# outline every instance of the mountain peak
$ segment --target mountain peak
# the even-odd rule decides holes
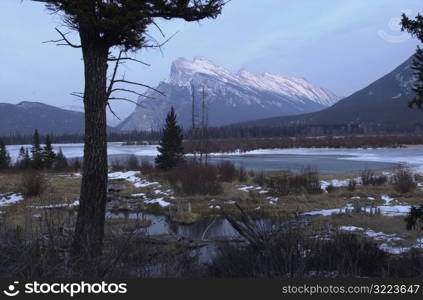
[[[28,109],[32,108],[48,106],[46,104],[38,102],[26,101],[22,101],[15,105],[22,108],[26,108]]]
[[[194,79],[202,83],[201,75],[211,76],[216,80],[221,82],[228,83],[246,88],[274,93],[301,100],[308,99],[325,106],[329,106],[341,99],[328,90],[316,87],[303,78],[287,77],[279,74],[266,72],[259,74],[255,74],[243,68],[236,73],[232,73],[227,69],[218,65],[203,57],[197,56],[191,61],[184,58],[176,59],[172,64],[169,83],[181,86],[189,86]]]
[[[189,85],[195,74],[205,74],[213,76],[220,76],[223,74],[229,75],[230,73],[228,70],[204,58],[204,57],[197,56],[191,61],[184,58],[179,58],[172,63],[170,75],[170,82],[178,85],[183,86]]]

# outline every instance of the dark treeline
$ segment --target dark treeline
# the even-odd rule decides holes
[[[275,138],[243,138],[221,139],[214,139],[209,141],[207,149],[205,149],[206,153],[218,153],[239,151],[244,152],[259,149],[274,149],[278,148],[282,149],[293,148],[387,148],[385,147],[393,148],[404,147],[407,145],[419,145],[423,144],[423,135],[409,135],[395,136],[382,135],[378,136],[367,136],[319,137],[299,137],[293,138],[289,137]],[[184,148],[187,153],[193,153],[193,149],[195,148],[194,141],[190,140],[184,140]]]
[[[134,131],[130,132],[108,132],[108,142],[120,142],[125,141],[129,142],[150,141],[155,141],[160,139],[161,133],[160,131]],[[15,134],[11,134],[7,136],[0,136],[0,139],[4,141],[4,143],[8,145],[32,144],[33,135],[25,135],[17,133]],[[66,134],[60,135],[48,134],[55,143],[84,143],[84,134]],[[44,140],[47,135],[40,134],[40,138]]]
[[[221,139],[254,138],[260,139],[265,138],[306,137],[313,137],[360,136],[374,136],[378,135],[385,136],[400,136],[404,134],[411,136],[410,140],[417,136],[423,135],[423,124],[416,124],[408,127],[394,126],[345,124],[343,125],[295,125],[276,127],[266,127],[252,126],[244,127],[234,126],[212,127],[207,128],[207,138],[217,140]],[[157,142],[161,137],[161,130],[153,130],[151,131],[142,131],[120,132],[112,131],[108,133],[108,142],[127,142],[128,144],[151,143]],[[24,135],[17,133],[0,137],[7,145],[28,144],[32,143],[32,135]],[[84,143],[84,138],[83,134],[66,134],[60,135],[48,134],[56,143]],[[185,139],[192,139],[196,136],[191,129],[184,129],[183,134]],[[40,139],[45,139],[47,135],[40,135]],[[415,144],[411,142],[406,142],[409,144]]]
[[[396,126],[360,124],[319,125],[300,125],[272,126],[246,126],[242,127],[238,126],[211,127],[207,128],[208,137],[213,139],[228,138],[260,138],[283,137],[308,137],[331,136],[343,136],[366,135],[390,135],[413,134],[423,134],[423,124],[418,124],[407,126]]]
[[[81,168],[81,163],[80,159],[73,159],[70,163],[64,155],[60,147],[56,152],[52,145],[52,139],[48,134],[43,140],[36,129],[31,137],[30,147],[21,146],[16,161],[12,161],[11,157],[5,145],[4,141],[0,138],[0,170],[12,169],[23,170],[45,170],[68,171],[72,170],[77,171]],[[40,142],[44,140],[43,144]]]

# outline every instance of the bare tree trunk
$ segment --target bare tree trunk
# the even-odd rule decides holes
[[[107,64],[108,48],[94,43],[84,43],[83,52],[85,75],[84,106],[85,110],[85,140],[81,190],[80,195],[80,205],[77,219],[72,248],[74,255],[87,259],[93,258],[101,254],[104,232],[105,213],[107,190],[107,137],[106,114]]]
[[[192,109],[191,116],[192,121],[191,128],[191,138],[192,146],[194,157],[194,162],[197,162],[197,154],[196,127],[195,108],[195,88],[193,83],[191,81],[191,88],[192,102],[191,111]]]

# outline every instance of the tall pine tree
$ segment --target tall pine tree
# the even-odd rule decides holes
[[[21,146],[19,153],[18,159],[17,160],[17,164],[16,166],[21,169],[27,169],[30,167],[31,161],[28,149]]]
[[[76,223],[72,251],[74,257],[81,255],[85,258],[96,257],[101,253],[104,234],[104,228],[107,194],[107,138],[106,109],[110,105],[109,101],[123,99],[114,95],[115,91],[138,93],[121,87],[125,84],[135,87],[145,85],[121,78],[117,73],[118,67],[125,60],[131,59],[127,55],[143,48],[156,48],[162,45],[157,43],[150,44],[151,38],[150,27],[158,27],[157,20],[183,19],[187,21],[199,21],[206,18],[215,18],[219,15],[224,4],[224,0],[32,0],[46,4],[47,8],[64,19],[64,24],[79,35],[80,44],[76,44],[70,41],[67,33],[55,28],[60,37],[56,42],[75,48],[81,49],[84,66],[84,76],[85,82],[83,95],[78,95],[83,98],[85,117],[85,136],[83,165],[80,198],[80,206]],[[108,82],[107,74],[108,66],[111,62],[115,64]],[[119,54],[113,55],[116,50]]]
[[[34,132],[33,137],[32,147],[31,150],[32,156],[31,160],[31,164],[34,169],[40,169],[43,167],[42,154],[39,134],[37,128]]]
[[[413,107],[415,105],[420,109],[422,109],[423,101],[423,50],[419,47],[417,47],[416,53],[414,57],[413,62],[412,69],[414,70],[416,78],[416,82],[414,83],[413,90],[416,94],[416,96],[409,104],[410,107]]]
[[[415,71],[416,81],[414,85],[413,90],[416,94],[415,98],[409,103],[410,108],[416,105],[420,109],[422,109],[423,103],[423,51],[418,45],[417,47],[416,53],[414,56],[412,68]],[[403,13],[401,22],[402,30],[405,30],[420,40],[421,43],[423,43],[423,16],[419,14],[414,19],[410,19]],[[416,207],[412,207],[406,219],[407,229],[410,230],[414,228],[417,224],[423,220],[423,205],[421,205]]]
[[[11,159],[9,154],[6,148],[6,146],[2,139],[1,141],[0,139],[0,170],[9,168],[10,166]]]
[[[163,131],[162,135],[162,139],[160,140],[158,150],[160,153],[155,160],[156,166],[161,169],[166,171],[184,163],[185,161],[184,150],[182,145],[183,139],[182,131],[181,127],[177,123],[176,118],[176,114],[173,107],[172,107],[166,118],[166,122]]]
[[[62,148],[59,148],[59,151],[55,157],[54,164],[54,169],[58,171],[65,171],[68,169],[69,165],[67,160],[63,153]]]
[[[423,51],[418,45],[415,56],[414,56],[412,68],[415,72],[416,80],[413,90],[416,94],[416,96],[409,104],[410,108],[416,105],[421,110],[423,103]],[[410,19],[403,13],[401,22],[402,30],[405,30],[418,39],[423,43],[423,16],[419,14],[414,19]]]
[[[41,153],[42,157],[42,159],[43,167],[47,169],[51,169],[53,165],[56,155],[54,151],[53,150],[52,143],[51,139],[49,135],[47,135],[46,138],[45,142],[45,146],[43,148]]]

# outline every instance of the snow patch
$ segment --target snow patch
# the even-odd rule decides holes
[[[360,227],[352,226],[340,226],[339,229],[343,231],[364,231],[364,229]]]
[[[0,207],[8,206],[10,205],[21,201],[24,200],[23,196],[20,194],[12,194],[8,195],[4,194],[1,194],[0,197]]]
[[[381,198],[385,203],[387,205],[389,205],[391,202],[392,200],[393,202],[394,198],[392,198],[386,195],[382,195]]]
[[[157,199],[144,200],[145,203],[150,204],[158,204],[162,207],[166,207],[171,205],[172,204],[164,200],[164,198],[155,198]]]
[[[52,204],[48,205],[38,206],[28,206],[29,208],[38,209],[53,209],[57,208],[72,207],[79,206],[79,200],[77,200],[71,203]]]
[[[237,190],[241,191],[248,192],[252,190],[259,190],[263,189],[259,186],[252,186],[238,185],[237,188]]]
[[[110,179],[123,179],[132,182],[135,188],[140,188],[147,187],[153,185],[159,185],[159,183],[157,182],[150,182],[139,177],[137,175],[141,174],[140,173],[139,171],[129,171],[125,172],[117,172],[109,173],[108,175]]]

